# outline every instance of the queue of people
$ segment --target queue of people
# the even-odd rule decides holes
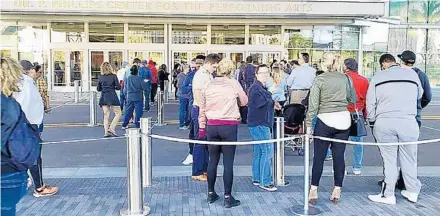
[[[380,62],[384,70],[373,77],[371,83],[358,73],[358,64],[355,59],[349,58],[342,61],[339,56],[332,52],[324,53],[319,65],[310,66],[310,56],[306,53],[300,53],[298,60],[275,62],[270,66],[260,64],[255,56],[250,56],[238,66],[230,68],[230,77],[238,81],[241,87],[238,91],[235,82],[225,75],[225,67],[229,64],[228,60],[222,60],[215,54],[210,54],[204,61],[201,57],[193,60],[191,68],[177,76],[179,103],[180,128],[185,130],[187,115],[191,116],[189,138],[194,139],[218,141],[236,141],[236,127],[238,123],[246,123],[254,140],[268,140],[272,137],[274,116],[282,116],[283,105],[301,103],[307,106],[305,132],[316,136],[361,142],[366,133],[355,129],[359,123],[369,122],[377,142],[400,142],[417,140],[420,123],[420,110],[428,104],[431,99],[429,82],[425,74],[414,67],[415,57],[412,52],[406,51],[399,56],[405,64],[399,67],[390,54],[383,55]],[[407,183],[407,190],[402,190],[402,195],[411,201],[416,202],[420,189],[420,183],[417,179],[417,145],[404,146],[383,147],[379,147],[384,160],[385,180],[381,185],[383,189],[380,195],[368,197],[373,201],[391,204],[395,204],[394,187],[399,175],[397,169],[397,154],[407,154],[400,156],[403,178]],[[225,201],[231,196],[232,172],[235,146],[195,145],[190,144],[190,153],[182,163],[193,166],[192,179],[198,181],[208,181],[208,203],[214,202],[219,198],[214,189],[216,170],[220,153],[224,154],[225,207],[233,207]],[[341,200],[343,181],[347,171],[345,162],[346,156],[346,143],[314,139],[312,178],[309,194],[309,202],[314,205],[318,202],[318,188],[325,160],[333,160],[334,186],[330,199],[335,203]],[[268,191],[277,191],[272,181],[272,167],[273,143],[254,145],[252,164],[252,184]],[[352,173],[360,176],[362,167],[363,145],[353,145]],[[397,101],[404,97],[408,105],[401,107]],[[393,129],[389,126],[399,127],[412,124],[416,127]],[[401,94],[395,87],[400,87],[410,94]],[[390,130],[400,130],[399,134],[395,134],[393,139]],[[404,122],[391,122],[392,117]],[[398,138],[405,133],[406,139]],[[185,109],[189,97],[189,108]],[[219,101],[223,101],[221,110]],[[239,203],[234,198],[233,203]]]

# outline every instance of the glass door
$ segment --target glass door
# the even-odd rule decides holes
[[[173,51],[173,65],[177,63],[182,64],[189,64],[189,62],[196,58],[197,55],[206,55],[206,52],[202,52],[194,51],[195,52],[187,51]]]
[[[115,71],[115,74],[121,67],[123,59],[123,52],[121,51],[110,51],[108,57],[109,55],[109,63],[113,66],[113,70]]]
[[[91,86],[97,86],[97,81],[100,74],[100,68],[102,64],[104,61],[104,51],[91,51],[90,54],[90,62],[91,80]]]
[[[164,57],[164,52],[159,51],[155,52],[143,51],[130,51],[129,54],[129,60],[131,64],[135,58],[138,58],[142,60],[147,60],[147,61],[151,60],[155,62],[156,62],[157,66],[158,66],[164,63],[165,62]]]
[[[258,64],[265,64],[269,65],[275,60],[280,61],[281,53],[282,52],[250,52],[250,55],[254,55],[257,56],[258,62]]]
[[[84,71],[84,66],[83,51],[56,50],[53,50],[53,71],[52,75],[53,81],[52,86],[73,86],[74,80],[82,80]]]

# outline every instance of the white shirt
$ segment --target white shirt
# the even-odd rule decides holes
[[[193,103],[194,106],[199,106],[200,101],[200,98],[195,94],[196,90],[200,90],[201,91],[213,78],[212,74],[207,71],[202,67],[200,67],[200,68],[195,74],[192,83],[192,88],[194,100]]]
[[[124,80],[125,75],[127,70],[126,68],[122,68],[118,70],[117,75],[119,82]]]
[[[13,96],[20,105],[22,110],[25,114],[28,121],[32,124],[39,125],[43,122],[44,108],[43,101],[40,94],[38,89],[35,84],[35,82],[32,78],[27,75],[23,74],[22,79],[18,85],[20,92],[13,92]]]
[[[291,73],[287,79],[287,83],[290,88],[290,89],[295,90],[306,89],[310,89],[313,83],[314,79],[316,75],[316,69],[313,69],[315,68],[308,66],[310,65],[306,63],[301,66],[294,69]]]
[[[351,127],[351,116],[349,112],[350,111],[342,111],[340,112],[324,113],[318,114],[318,118],[325,124],[329,127],[339,130],[345,130]]]

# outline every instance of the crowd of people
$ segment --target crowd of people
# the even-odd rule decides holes
[[[320,65],[310,65],[310,57],[308,53],[300,53],[298,60],[274,62],[270,65],[261,64],[255,56],[249,56],[238,66],[214,53],[204,56],[197,56],[186,68],[176,64],[174,71],[182,70],[175,75],[177,94],[179,101],[179,129],[189,129],[189,138],[194,140],[237,141],[237,125],[246,123],[254,140],[268,140],[273,137],[274,116],[283,116],[283,109],[288,104],[301,104],[306,107],[304,132],[315,136],[360,142],[367,135],[366,126],[370,127],[375,140],[379,143],[417,141],[419,136],[421,109],[428,105],[432,97],[428,78],[425,73],[414,67],[416,56],[412,51],[404,51],[399,57],[402,62],[401,66],[391,54],[384,54],[379,60],[382,70],[369,80],[358,73],[358,62],[353,58],[342,59],[335,52],[325,52],[320,60]],[[398,145],[394,146],[379,146],[384,165],[384,180],[380,182],[382,189],[380,195],[372,195],[367,198],[375,202],[395,204],[394,187],[402,189],[402,195],[412,202],[416,202],[420,191],[420,182],[417,178],[417,145]],[[182,161],[184,165],[192,165],[192,179],[196,181],[208,182],[208,202],[212,203],[219,199],[214,187],[219,156],[223,152],[225,198],[224,205],[229,208],[241,204],[231,194],[233,178],[233,163],[236,146],[226,145],[203,145],[189,143],[189,155]],[[314,206],[318,201],[318,188],[323,169],[324,161],[333,159],[334,187],[330,199],[336,203],[341,199],[343,181],[347,171],[345,163],[346,155],[346,144],[341,142],[331,142],[315,138],[313,144],[313,158],[312,177],[309,202]],[[277,189],[272,181],[272,167],[273,143],[253,145],[252,174],[252,184],[266,191],[276,191]],[[363,145],[353,145],[352,171],[354,175],[362,174]],[[397,157],[401,165],[400,177],[397,168]]]
[[[367,122],[376,141],[382,143],[418,141],[421,123],[421,110],[428,105],[432,97],[428,78],[424,72],[415,67],[416,55],[408,50],[397,56],[403,61],[400,65],[391,54],[383,54],[379,60],[382,70],[369,80],[358,73],[358,63],[352,58],[344,59],[332,52],[324,52],[319,65],[310,65],[309,53],[300,53],[297,60],[274,62],[270,65],[260,64],[256,56],[249,56],[237,66],[232,60],[222,58],[217,54],[199,55],[187,65],[174,64],[171,78],[179,104],[179,129],[189,130],[189,139],[197,140],[233,142],[238,140],[238,124],[246,124],[253,140],[270,140],[274,135],[274,116],[283,116],[284,107],[289,104],[301,104],[306,107],[304,132],[315,136],[361,142],[366,134],[363,122]],[[44,113],[51,111],[46,82],[42,75],[42,66],[25,60],[19,61],[3,56],[1,60],[2,118],[2,171],[1,175],[2,213],[14,215],[16,205],[32,182],[35,187],[33,195],[37,197],[55,195],[58,191],[58,187],[45,185],[42,178],[41,141]],[[116,125],[124,114],[122,128],[126,129],[131,121],[139,128],[139,120],[154,104],[158,87],[162,92],[170,75],[165,64],[156,69],[156,62],[136,59],[132,63],[122,62],[122,68],[116,72],[110,63],[106,62],[101,65],[101,75],[98,80],[97,90],[101,92],[99,103],[104,112],[104,137],[116,137]],[[367,196],[374,202],[396,204],[395,188],[402,189],[401,194],[411,202],[417,202],[421,184],[417,177],[417,145],[379,146],[384,166],[384,180],[379,183],[382,187],[380,194]],[[186,165],[192,165],[192,180],[208,183],[207,201],[212,204],[220,198],[215,189],[218,162],[223,153],[224,206],[228,208],[240,205],[240,201],[232,197],[233,169],[236,145],[206,145],[189,143],[189,153],[182,163]],[[318,201],[318,188],[325,160],[333,160],[334,187],[330,200],[336,203],[340,200],[344,177],[347,173],[345,162],[346,144],[339,142],[332,142],[315,138],[313,144],[313,157],[312,178],[308,201],[314,206]],[[253,145],[252,172],[252,184],[266,191],[276,191],[272,176],[273,143]],[[361,174],[362,167],[363,145],[354,145],[352,171],[356,176]],[[116,117],[109,123],[112,110]],[[401,166],[400,174],[397,166],[398,158]]]

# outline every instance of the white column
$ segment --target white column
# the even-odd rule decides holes
[[[48,62],[47,60],[48,65],[47,70],[49,71],[45,71],[47,80],[48,90],[51,91],[53,90],[53,75],[54,77],[53,65],[52,50],[51,50],[49,45],[51,42],[51,25],[50,21],[47,25],[48,36],[46,41],[43,42],[48,44],[48,50],[45,50],[47,53]]]
[[[363,68],[363,31],[364,33],[363,28],[361,25],[359,28],[359,38],[358,55],[358,71],[360,75],[364,75]]]
[[[211,34],[212,36],[211,31],[212,27],[211,24],[208,24],[207,27],[207,44],[210,48],[211,42],[212,44],[211,39]]]
[[[84,49],[83,52],[84,58],[83,79],[82,77],[83,83],[82,87],[84,91],[90,91],[92,85],[91,80],[92,82],[91,77],[90,58],[90,50],[88,49]],[[85,37],[85,41],[82,42],[84,43],[88,43],[89,41],[89,24],[90,23],[86,22],[84,24]]]

